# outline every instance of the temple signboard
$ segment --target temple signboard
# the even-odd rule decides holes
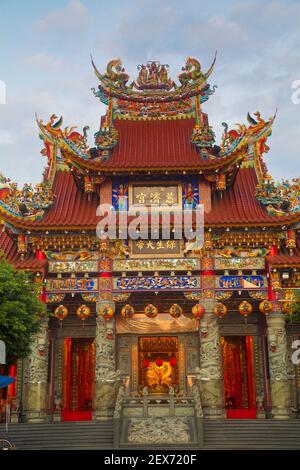
[[[153,258],[154,259],[149,258],[145,259],[135,258],[137,259],[115,259],[113,262],[113,271],[140,271],[144,272],[149,271],[187,271],[200,270],[200,259],[194,258],[171,258],[167,259],[161,258],[157,259]]]
[[[164,185],[160,184],[150,184],[145,183],[144,185],[138,184],[134,184],[130,185],[129,190],[129,206],[140,206],[169,207],[181,207],[182,203],[182,190],[181,186],[177,183],[172,184],[168,183]]]
[[[181,240],[145,240],[139,239],[137,240],[131,240],[130,244],[131,252],[131,257],[146,257],[161,258],[162,256],[171,257],[177,257],[181,256],[182,252],[181,246]]]

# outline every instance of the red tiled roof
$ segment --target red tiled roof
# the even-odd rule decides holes
[[[290,252],[287,248],[282,248],[278,254],[273,256],[269,254],[266,258],[266,262],[267,261],[269,265],[274,266],[290,267],[295,266],[300,266],[300,241],[298,238],[297,243],[297,245],[295,251],[294,249],[291,257]]]
[[[80,226],[85,227],[95,227],[97,222],[96,215],[96,210],[99,202],[99,198],[97,194],[88,195],[81,189],[77,187],[72,172],[61,171],[57,171],[54,179],[53,188],[53,192],[55,196],[54,202],[43,219],[35,222],[26,221],[22,226],[30,227],[37,228],[35,229],[54,226],[61,227],[67,227],[72,226],[76,227]]]
[[[0,250],[4,255],[7,260],[17,268],[21,269],[25,269],[42,270],[45,266],[48,260],[40,260],[35,258],[33,253],[26,254],[22,260],[17,251],[17,246],[16,241],[11,238],[7,233],[2,231],[2,227],[0,227]]]
[[[207,159],[203,159],[195,146],[191,142],[192,131],[195,124],[194,119],[163,120],[143,121],[116,120],[114,124],[119,133],[118,143],[112,153],[106,162],[91,159],[87,161],[86,165],[90,168],[101,170],[122,170],[156,169],[160,170],[167,169],[171,170],[176,168],[189,169],[203,169],[224,164],[235,158],[230,156],[226,159],[216,157]],[[77,161],[75,156],[71,157]]]
[[[205,224],[213,226],[236,225],[276,225],[294,222],[299,215],[279,217],[269,215],[264,207],[255,197],[256,179],[255,171],[252,167],[238,170],[233,186],[222,192],[214,193],[212,197],[212,209],[209,213],[205,214]],[[44,219],[34,222],[22,219],[18,225],[24,228],[29,228],[33,230],[52,228],[56,227],[62,229],[71,227],[78,228],[86,228],[95,229],[99,218],[95,215],[99,200],[96,194],[87,195],[83,190],[76,185],[72,172],[58,171],[54,179],[53,190],[56,197],[54,203],[50,208]],[[13,224],[17,225],[16,220],[9,220]]]
[[[257,183],[257,178],[254,168],[242,168],[237,173],[233,186],[222,192],[215,192],[212,197],[212,211],[205,215],[205,223],[209,225],[243,224],[276,224],[276,225],[290,221],[291,215],[281,217],[271,216],[269,215],[263,205],[259,202],[255,196],[255,192]]]

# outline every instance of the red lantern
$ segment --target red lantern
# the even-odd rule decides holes
[[[171,357],[170,360],[170,364],[173,368],[174,367],[177,365],[177,361],[175,357]]]
[[[144,311],[145,315],[150,318],[153,318],[157,316],[158,315],[158,311],[157,307],[152,304],[148,304],[145,308]]]
[[[177,304],[173,304],[170,308],[169,311],[170,315],[174,318],[179,318],[182,314],[182,310],[181,306]]]
[[[249,302],[245,301],[242,301],[238,308],[239,309],[239,313],[245,317],[247,317],[250,313],[251,315],[252,310],[253,310],[252,306]]]
[[[259,307],[260,312],[265,315],[268,315],[271,310],[272,310],[272,303],[268,300],[262,300],[264,301],[260,302]]]
[[[222,303],[217,303],[215,306],[214,311],[214,315],[219,318],[223,318],[226,315],[227,311],[227,307]]]
[[[155,363],[157,367],[161,367],[163,364],[163,360],[161,358],[157,358],[155,362]]]
[[[143,359],[143,368],[145,368],[145,369],[149,367],[149,360],[147,359]]]
[[[192,314],[193,314],[195,318],[200,318],[204,315],[205,311],[204,307],[200,304],[195,304],[192,308]]]
[[[85,305],[81,305],[77,310],[77,316],[83,321],[87,319],[90,315],[90,309],[89,307]]]
[[[134,307],[128,304],[124,305],[121,310],[121,315],[125,318],[132,318],[135,312],[134,309]]]
[[[67,307],[63,305],[59,305],[55,310],[54,315],[59,321],[63,321],[66,317],[68,314],[68,309]]]

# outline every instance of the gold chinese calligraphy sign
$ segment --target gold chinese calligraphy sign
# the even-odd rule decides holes
[[[147,183],[134,183],[129,186],[129,206],[145,206],[149,207],[151,206],[163,208],[182,208],[182,189],[181,184],[177,182],[159,183],[153,183],[149,184]]]
[[[183,253],[181,240],[145,240],[139,239],[137,240],[130,240],[129,247],[130,245],[130,253],[132,258],[158,258],[162,257],[170,258],[174,257],[174,258],[183,256]]]

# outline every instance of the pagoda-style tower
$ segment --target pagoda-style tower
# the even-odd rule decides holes
[[[63,119],[53,114],[47,124],[37,118],[47,164],[43,182],[34,189],[28,184],[21,190],[2,177],[0,208],[3,228],[0,247],[16,268],[30,270],[35,282],[41,282],[41,293],[51,315],[34,344],[31,357],[17,365],[17,395],[28,421],[102,419],[125,416],[128,442],[139,444],[144,421],[159,416],[167,421],[176,417],[188,444],[193,444],[192,420],[197,418],[290,418],[299,406],[300,369],[291,363],[292,343],[299,333],[297,324],[286,326],[286,315],[293,311],[299,286],[300,248],[300,179],[276,184],[268,174],[263,158],[276,114],[265,121],[258,112],[247,116],[247,123],[230,130],[225,122],[222,140],[218,146],[203,105],[216,90],[207,83],[216,62],[204,73],[197,59],[189,57],[176,82],[169,77],[168,65],[153,61],[138,66],[138,77],[132,83],[118,58],[109,62],[104,74],[91,61],[100,84],[94,94],[108,108],[95,135],[95,145],[90,148],[87,140],[88,125],[81,132],[63,126]],[[195,235],[192,240],[177,222],[177,213],[190,217],[190,229]],[[106,216],[104,206],[116,223],[114,237],[108,236],[103,224]],[[143,235],[133,213],[141,209],[148,226]],[[201,241],[197,215],[204,211],[204,235]],[[167,213],[170,221],[169,237],[163,235],[163,222]],[[150,207],[154,208],[156,226],[151,226]],[[40,346],[50,353],[39,355]],[[136,236],[127,233],[134,226]],[[156,422],[150,432],[155,436]]]

